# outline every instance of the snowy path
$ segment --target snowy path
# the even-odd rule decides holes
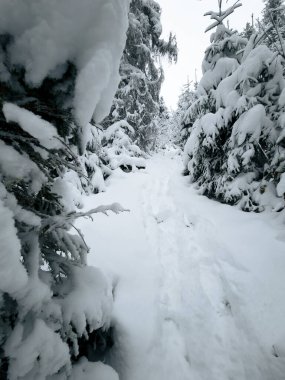
[[[107,192],[87,199],[86,209],[102,204],[119,202],[131,212],[116,216],[98,216],[94,222],[84,220],[79,223],[92,250],[88,262],[102,268],[116,278],[114,321],[116,328],[116,343],[110,361],[118,371],[122,380],[285,380],[285,374],[285,279],[285,248],[283,228],[271,217],[265,215],[245,214],[234,208],[217,203],[197,195],[180,174],[181,170],[179,158],[168,156],[159,155],[149,160],[146,171],[127,174],[119,173],[112,179]]]

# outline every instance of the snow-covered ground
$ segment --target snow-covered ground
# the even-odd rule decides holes
[[[274,215],[244,213],[233,207],[220,204],[198,195],[186,178],[181,176],[182,167],[180,158],[174,151],[155,156],[147,162],[146,170],[126,174],[118,170],[112,178],[106,192],[86,198],[86,210],[98,205],[119,202],[131,211],[118,215],[96,215],[94,222],[85,218],[78,223],[91,249],[89,263],[105,270],[115,281],[113,321],[115,326],[116,342],[110,357],[111,365],[118,371],[121,380],[285,380],[285,374],[285,247],[284,228]]]

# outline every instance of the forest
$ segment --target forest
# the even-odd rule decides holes
[[[164,9],[158,0],[0,0],[0,380],[285,380],[284,276],[285,262],[285,7],[283,0],[262,0],[263,11],[258,17],[248,14],[242,30],[232,28],[229,19],[243,9],[241,0],[216,0],[206,14],[208,43],[201,63],[202,76],[193,80],[186,78],[174,109],[168,105],[162,95],[162,84],[166,81],[165,66],[179,63],[179,40],[174,30],[168,34],[163,33],[162,16]],[[199,8],[201,3],[193,0],[191,6]]]

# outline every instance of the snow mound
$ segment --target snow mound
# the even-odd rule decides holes
[[[110,367],[104,364],[99,362],[97,363],[92,363],[88,362],[85,358],[82,358],[73,368],[71,379],[74,380],[96,380],[94,379],[103,380],[119,380],[119,378],[116,372]]]

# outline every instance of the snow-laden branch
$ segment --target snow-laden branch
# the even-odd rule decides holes
[[[108,215],[108,211],[118,214],[122,212],[126,212],[131,211],[124,208],[118,203],[114,203],[110,205],[102,205],[89,211],[85,212],[73,212],[66,215],[60,216],[52,216],[44,219],[42,224],[42,228],[48,227],[47,232],[49,232],[57,228],[66,227],[64,226],[69,225],[76,219],[83,217],[90,217],[94,214],[101,213]]]
[[[238,2],[241,0],[237,0],[235,4],[234,4],[230,7],[224,11],[219,12],[209,11],[204,14],[204,16],[210,16],[211,19],[215,20],[215,22],[211,24],[208,28],[206,28],[205,32],[207,32],[216,27],[220,24],[222,24],[224,20],[225,19],[235,11],[235,9],[236,9],[242,6],[242,3]]]

